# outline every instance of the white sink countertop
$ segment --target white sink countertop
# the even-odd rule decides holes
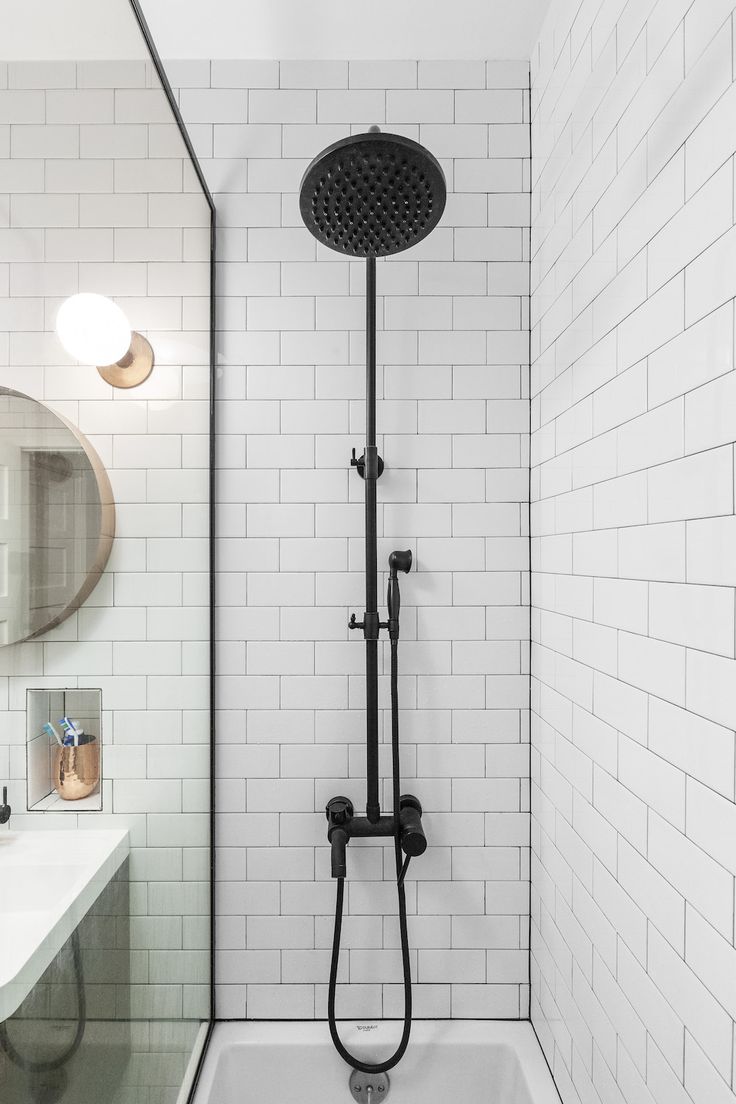
[[[0,1023],[12,1015],[29,993],[129,854],[128,829],[98,830],[73,829],[50,831],[0,831]]]

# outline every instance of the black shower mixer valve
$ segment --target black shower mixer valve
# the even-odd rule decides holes
[[[330,799],[326,807],[326,816],[328,824],[328,837],[331,847],[331,875],[336,878],[346,878],[346,848],[351,838],[383,838],[396,836],[397,827],[394,814],[384,814],[375,822],[370,822],[366,816],[355,816],[353,803],[348,797],[337,796]],[[424,853],[428,845],[422,824],[422,805],[413,794],[403,794],[399,802],[399,836],[401,849],[408,860]]]

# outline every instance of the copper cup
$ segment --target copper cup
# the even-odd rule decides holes
[[[100,753],[98,741],[94,740],[79,746],[65,746],[56,748],[54,771],[54,786],[60,797],[65,800],[78,800],[88,796],[94,791],[100,780]]]

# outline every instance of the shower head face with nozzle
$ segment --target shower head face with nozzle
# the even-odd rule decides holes
[[[300,211],[307,228],[323,244],[349,257],[384,257],[403,251],[418,243],[434,229],[442,215],[446,200],[446,185],[443,171],[435,157],[421,145],[403,136],[378,132],[369,132],[344,139],[326,148],[308,167],[300,187]]]

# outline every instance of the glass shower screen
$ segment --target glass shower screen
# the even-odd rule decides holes
[[[0,1004],[0,1098],[4,1104],[35,1104],[40,1101],[174,1104],[185,1097],[212,1019],[212,858],[211,432],[214,209],[139,11],[129,0],[107,0],[103,15],[91,0],[31,0],[0,20],[0,221],[3,244],[0,313],[0,387],[21,393],[59,415],[90,442],[110,482],[115,515],[114,540],[100,580],[63,622],[23,643],[0,643],[0,719],[11,744],[0,746],[0,786],[7,784],[11,821],[0,828],[0,867],[16,842],[54,832],[55,870],[25,878],[36,909],[63,904],[70,885],[60,871],[78,869],[88,833],[127,831],[127,859],[117,850],[96,893],[17,1000]],[[61,304],[82,291],[111,298],[153,350],[153,370],[137,387],[113,386],[95,364],[73,360],[58,339],[54,323]],[[59,753],[44,724],[58,727],[60,703],[85,731],[79,750],[96,764],[85,795],[58,782]],[[46,543],[57,547],[49,516]]]

